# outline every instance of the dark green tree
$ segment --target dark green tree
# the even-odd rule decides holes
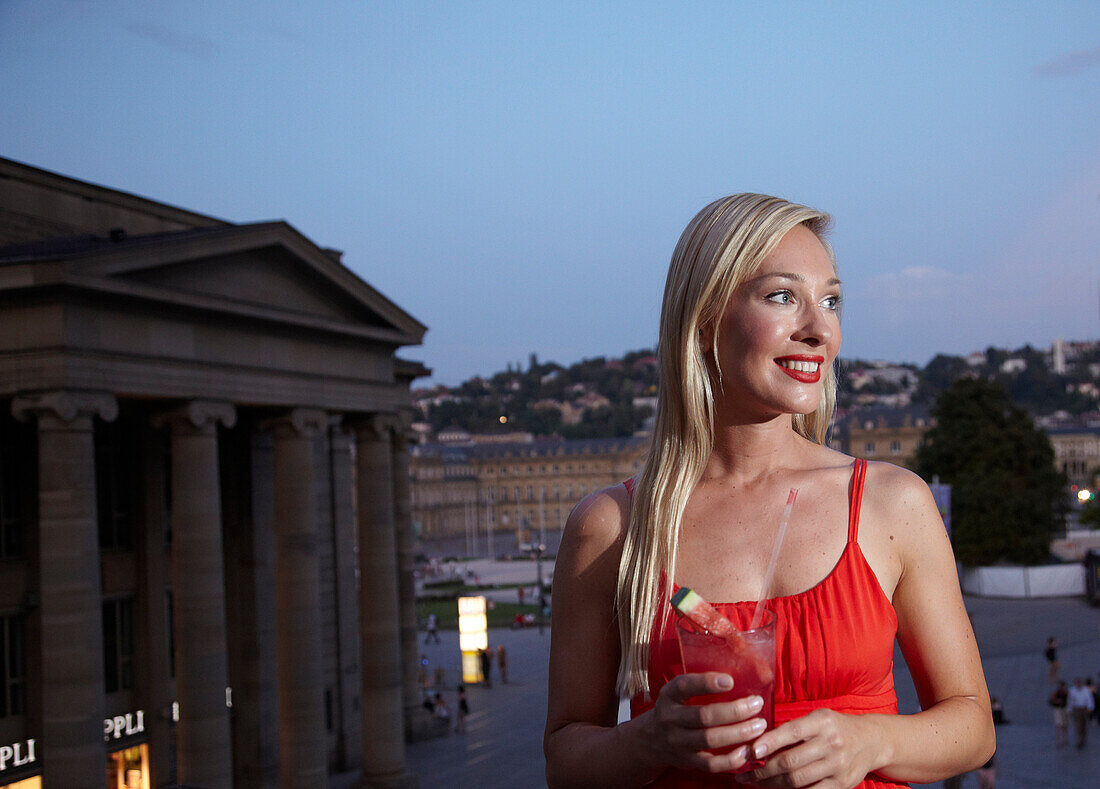
[[[1094,498],[1082,505],[1079,515],[1079,521],[1081,525],[1091,529],[1100,529],[1100,498]]]
[[[1064,511],[1065,477],[1055,469],[1053,449],[1046,434],[1035,427],[1028,413],[1014,404],[1000,383],[966,377],[953,383],[938,397],[931,411],[936,423],[925,435],[917,454],[917,472],[928,481],[935,476],[952,486],[952,541],[957,559],[968,565],[992,564],[1002,560],[1033,565],[1048,559],[1050,541]]]

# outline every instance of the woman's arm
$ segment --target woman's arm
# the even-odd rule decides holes
[[[555,562],[552,601],[552,631],[549,673],[548,713],[544,741],[548,786],[642,785],[658,775],[637,735],[637,723],[616,727],[618,701],[614,689],[619,659],[618,634],[613,608],[618,567],[629,504],[627,492],[611,489],[591,495],[579,502],[569,516]]]
[[[884,558],[875,567],[881,582],[896,576],[892,599],[898,620],[898,640],[915,685],[923,711],[912,715],[847,715],[821,709],[763,735],[757,743],[776,755],[755,775],[765,786],[805,786],[833,777],[839,786],[852,786],[872,771],[889,780],[926,783],[957,775],[982,765],[995,750],[995,737],[987,689],[974,635],[962,599],[950,543],[927,485],[909,471],[886,464],[872,464],[864,500],[860,542],[874,540],[869,552]]]
[[[580,502],[569,517],[555,564],[547,723],[544,738],[548,786],[639,787],[656,779],[671,764],[718,773],[744,765],[746,754],[744,747],[721,757],[701,750],[745,742],[757,735],[752,726],[759,709],[746,699],[704,706],[686,706],[687,697],[727,691],[731,683],[729,676],[716,673],[683,675],[664,686],[654,709],[616,727],[618,700],[614,690],[619,660],[619,636],[613,608],[618,569],[629,504],[628,493],[620,486],[593,494]]]

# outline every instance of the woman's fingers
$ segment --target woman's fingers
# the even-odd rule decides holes
[[[768,788],[812,786],[828,779],[830,786],[847,787],[857,784],[868,771],[859,765],[863,759],[857,731],[858,721],[830,710],[817,710],[804,717],[786,723],[760,737],[753,745],[753,756],[766,759],[764,766],[745,774],[745,778]]]
[[[660,695],[680,704],[686,704],[688,699],[698,696],[727,692],[733,689],[733,681],[730,675],[718,672],[683,674],[672,679],[662,689]]]
[[[669,681],[661,691],[654,709],[655,733],[668,755],[668,761],[678,766],[711,772],[724,772],[744,766],[750,755],[747,745],[764,731],[767,723],[758,716],[763,707],[763,700],[758,696],[690,705],[689,700],[729,692],[733,689],[730,675],[714,672],[680,675]],[[730,753],[714,753],[729,749]]]
[[[740,744],[747,743],[760,735],[766,727],[764,719],[756,718],[734,724],[702,728],[682,728],[670,735],[670,742],[677,746],[694,750],[717,750]]]

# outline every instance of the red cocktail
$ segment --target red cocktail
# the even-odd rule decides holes
[[[766,721],[768,730],[774,727],[774,698],[776,657],[774,612],[764,610],[761,627],[740,632],[736,637],[714,635],[698,627],[686,618],[679,618],[675,624],[685,673],[720,672],[729,674],[733,680],[733,690],[720,694],[710,694],[690,698],[688,703],[694,705],[723,702],[754,695],[762,696],[764,706],[758,716]],[[746,765],[734,771],[739,773],[762,766],[763,762],[751,758]],[[718,754],[731,752],[737,745],[713,751]]]

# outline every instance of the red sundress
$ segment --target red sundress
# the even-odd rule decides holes
[[[775,693],[775,722],[777,726],[821,707],[852,714],[878,713],[898,714],[893,678],[893,649],[897,628],[896,614],[857,543],[859,516],[867,461],[855,460],[850,495],[848,538],[843,554],[828,576],[814,587],[802,593],[768,600],[766,606],[776,613],[777,683]],[[672,617],[657,617],[652,641],[648,675],[652,700],[668,680],[683,672]],[[732,776],[669,769],[652,786],[668,789],[681,787],[749,786],[735,781]],[[715,606],[739,627],[748,627],[756,602],[719,603]],[[862,789],[879,789],[908,786],[870,775],[858,785]],[[631,700],[631,718],[653,707],[640,694]],[[662,608],[667,597],[662,589]]]

